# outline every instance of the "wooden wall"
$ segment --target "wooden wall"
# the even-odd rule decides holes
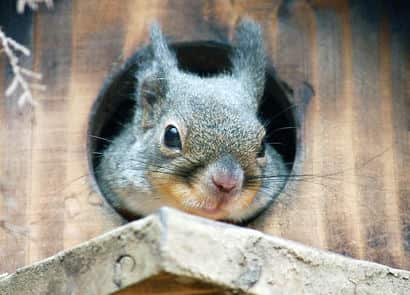
[[[53,10],[42,9],[36,14],[14,15],[14,1],[3,1],[0,5],[0,24],[7,33],[33,50],[33,56],[25,61],[27,66],[43,73],[47,91],[34,93],[40,104],[35,108],[18,108],[15,98],[2,95],[12,78],[3,53],[0,60],[0,272],[9,272],[96,236],[119,225],[122,221],[105,203],[93,188],[88,172],[86,147],[89,113],[105,79],[147,41],[147,26],[152,19],[158,19],[168,35],[177,41],[199,39],[225,40],[240,15],[251,16],[262,24],[268,50],[281,78],[295,87],[307,80],[316,92],[304,114],[303,140],[297,172],[308,176],[292,182],[282,196],[269,211],[251,225],[265,232],[358,258],[370,260],[410,270],[410,38],[409,11],[404,5],[378,1],[211,1],[65,0],[57,1]]]

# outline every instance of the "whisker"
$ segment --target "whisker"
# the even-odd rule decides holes
[[[107,142],[112,143],[113,141],[106,138],[101,137],[94,135],[89,135],[90,137],[102,140]]]
[[[289,126],[287,127],[283,127],[275,129],[269,132],[270,135],[279,131],[288,130],[297,129],[297,127],[293,126]]]
[[[285,143],[279,142],[265,142],[266,144],[275,145],[285,145]]]
[[[273,115],[273,116],[269,118],[271,122],[278,117],[287,111],[297,107],[300,105],[298,104],[294,104],[290,105],[291,106],[285,108],[279,112]]]

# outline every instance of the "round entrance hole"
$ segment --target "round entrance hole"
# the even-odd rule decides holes
[[[98,187],[99,180],[95,172],[99,164],[103,152],[113,138],[121,132],[123,126],[132,120],[136,101],[132,97],[135,92],[135,74],[141,61],[145,58],[148,49],[144,48],[131,57],[114,76],[106,82],[93,107],[89,123],[88,153],[90,170]],[[295,158],[297,142],[296,131],[296,122],[292,106],[281,82],[277,80],[273,67],[268,67],[266,71],[266,82],[263,99],[258,111],[261,122],[268,122],[266,142],[271,143],[276,150],[281,154],[291,172]],[[175,43],[170,45],[176,54],[180,68],[185,71],[194,73],[200,76],[207,77],[230,71],[231,65],[229,57],[232,49],[229,45],[211,41],[203,41],[199,42],[193,42]],[[130,216],[128,212],[117,212],[130,221],[138,217]]]

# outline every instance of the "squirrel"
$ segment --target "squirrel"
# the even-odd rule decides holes
[[[150,32],[149,56],[135,73],[136,88],[133,98],[136,102],[135,115],[104,151],[96,173],[102,193],[113,207],[128,216],[136,217],[148,215],[163,206],[170,206],[189,213],[212,219],[238,223],[252,219],[268,207],[280,192],[286,182],[287,168],[280,154],[264,140],[267,130],[256,114],[264,93],[266,60],[261,28],[257,23],[249,19],[243,19],[236,25],[233,41],[233,49],[230,55],[231,68],[229,72],[203,77],[179,69],[175,53],[170,49],[158,24],[153,22]]]

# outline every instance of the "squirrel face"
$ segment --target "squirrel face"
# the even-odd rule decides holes
[[[286,169],[281,158],[272,147],[264,143],[265,129],[257,116],[257,110],[264,90],[265,74],[265,59],[260,28],[253,21],[242,21],[236,28],[235,41],[236,47],[231,57],[233,72],[205,78],[178,70],[176,58],[169,49],[158,26],[153,26],[151,32],[151,56],[136,74],[138,83],[135,95],[137,105],[132,123],[117,137],[104,153],[98,174],[103,192],[114,207],[133,215],[148,214],[162,206],[172,206],[187,212],[214,219],[242,221],[255,215],[268,205],[279,192],[285,181],[268,182],[267,172],[271,175],[285,175]]]
[[[263,141],[265,130],[256,117],[256,111],[243,112],[244,102],[237,106],[229,103],[232,99],[237,100],[247,96],[242,90],[231,87],[229,79],[225,78],[205,80],[194,76],[180,78],[185,80],[185,87],[181,89],[172,89],[173,85],[170,85],[168,100],[172,101],[172,107],[164,107],[166,111],[162,115],[160,121],[153,129],[152,144],[154,151],[151,158],[147,159],[149,171],[147,177],[154,190],[160,195],[167,199],[167,203],[188,212],[215,219],[223,219],[235,212],[248,208],[254,199],[260,187],[260,181],[250,181],[250,177],[260,176],[266,160],[263,150],[265,145]],[[226,93],[225,89],[231,89],[230,93]],[[235,85],[235,80],[230,82]],[[219,89],[218,85],[224,86]]]

